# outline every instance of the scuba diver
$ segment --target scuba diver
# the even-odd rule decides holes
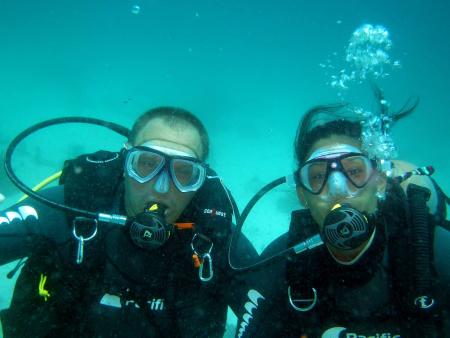
[[[118,152],[99,151],[66,161],[57,187],[47,189],[17,204],[0,213],[0,265],[21,259],[9,278],[22,267],[16,283],[10,307],[1,311],[0,316],[4,337],[223,337],[228,305],[236,312],[241,308],[239,300],[247,295],[243,281],[228,267],[227,254],[235,204],[220,178],[205,162],[209,151],[209,139],[203,124],[191,113],[180,108],[160,107],[148,111],[138,118],[129,134],[125,148]],[[258,254],[246,239],[239,243],[239,258],[249,263]],[[7,152],[6,169],[20,187],[24,189],[11,170]]]
[[[303,117],[298,127],[294,145],[297,168],[294,175],[297,196],[304,209],[292,212],[289,230],[269,244],[263,252],[259,263],[239,269],[252,269],[255,277],[245,305],[246,313],[240,318],[236,333],[236,337],[372,337],[383,338],[406,337],[449,337],[450,331],[450,227],[446,217],[446,205],[449,199],[428,175],[432,172],[431,166],[405,172],[409,164],[399,161],[393,161],[386,155],[388,130],[394,121],[412,112],[418,102],[397,113],[388,113],[383,106],[377,118],[378,134],[355,117],[354,110],[345,104],[319,106],[311,109]],[[435,199],[430,201],[429,181]],[[247,207],[242,214],[244,220],[248,212]],[[272,185],[286,182],[286,178]]]

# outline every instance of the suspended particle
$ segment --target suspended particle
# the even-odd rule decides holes
[[[132,14],[138,15],[139,14],[141,9],[139,5],[133,5],[131,9]]]

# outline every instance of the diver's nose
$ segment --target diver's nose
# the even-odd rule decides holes
[[[168,173],[167,170],[162,170],[158,175],[155,182],[154,187],[155,191],[159,193],[164,194],[168,192],[169,190],[170,182],[170,178]]]
[[[341,196],[346,196],[350,194],[350,193],[347,180],[343,173],[342,173],[338,171],[333,171],[330,175],[327,182],[328,186],[328,193],[330,197]]]

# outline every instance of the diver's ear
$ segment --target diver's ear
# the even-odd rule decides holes
[[[299,185],[296,188],[296,192],[299,200],[302,206],[306,208],[308,208],[308,204],[305,197],[304,189]]]

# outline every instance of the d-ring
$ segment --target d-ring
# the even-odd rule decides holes
[[[313,298],[299,299],[292,299],[291,290],[291,286],[289,286],[288,289],[288,295],[289,301],[292,307],[297,311],[301,312],[305,312],[309,311],[314,308],[317,302],[318,297],[317,296],[317,292],[315,288],[311,288],[313,292]],[[309,303],[311,304],[304,307],[299,307],[294,304],[294,302],[305,303]]]

